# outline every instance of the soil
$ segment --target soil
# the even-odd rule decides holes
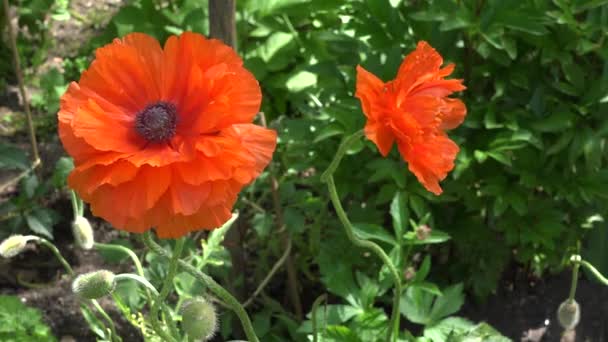
[[[509,279],[503,279],[497,293],[488,298],[483,304],[476,304],[469,300],[459,315],[466,317],[474,321],[485,321],[494,327],[504,335],[516,341],[532,342],[541,341],[576,341],[602,342],[608,341],[608,287],[582,277],[579,281],[575,298],[581,308],[581,319],[575,331],[570,333],[562,339],[562,330],[557,320],[556,313],[559,306],[568,296],[571,279],[571,272],[566,272],[556,275],[548,275],[541,279],[530,280],[524,279],[514,283]]]

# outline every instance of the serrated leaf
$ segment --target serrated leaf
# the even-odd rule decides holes
[[[432,309],[430,313],[430,320],[434,322],[438,321],[443,318],[453,314],[459,311],[464,302],[463,284],[461,283],[449,287],[443,290],[443,295],[438,297],[434,303]]]

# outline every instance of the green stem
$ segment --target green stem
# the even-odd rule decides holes
[[[259,342],[247,313],[241,304],[226,290],[209,276],[200,271],[193,266],[182,260],[178,260],[178,265],[193,276],[224,302],[227,306],[233,310],[241,322],[247,338],[251,342]],[[143,241],[148,247],[156,253],[165,258],[171,258],[171,255],[159,245],[154,242],[150,232],[143,233]]]
[[[337,153],[325,172],[321,176],[321,180],[327,184],[331,201],[350,241],[357,246],[368,249],[376,254],[388,268],[393,278],[395,287],[392,312],[391,316],[392,328],[388,330],[387,341],[397,341],[400,329],[400,317],[399,306],[402,289],[401,280],[399,273],[390,258],[380,246],[373,242],[368,240],[360,239],[354,234],[354,229],[348,218],[348,217],[342,206],[334,183],[333,174],[336,170],[341,160],[351,145],[363,136],[364,131],[359,131],[344,139],[339,147]]]
[[[332,176],[336,170],[340,163],[344,155],[347,151],[351,144],[360,139],[365,133],[361,130],[360,130],[346,138],[344,140],[339,147],[334,158],[326,170],[321,176],[321,182],[327,182],[328,178]]]
[[[74,272],[72,268],[66,260],[61,254],[55,245],[49,241],[43,238],[38,237],[37,241],[51,250],[55,256],[60,262],[70,276],[74,276]]]
[[[71,203],[72,205],[74,219],[76,219],[79,215],[80,217],[80,209],[77,196],[73,190],[70,190]]]
[[[571,303],[574,299],[577,287],[578,279],[579,268],[581,264],[581,260],[579,255],[573,255],[572,258],[573,263],[574,263],[572,271],[572,275],[571,286],[568,299]]]
[[[127,247],[120,245],[113,244],[95,243],[94,246],[95,248],[103,250],[111,250],[121,252],[129,256],[135,266],[136,271],[138,276],[145,280],[145,276],[144,271],[142,264],[140,260],[133,250]],[[152,305],[153,301],[152,295],[150,292],[149,286],[146,286],[145,291],[146,298],[149,305]],[[178,333],[177,327],[173,321],[169,321],[169,326],[173,334],[176,336]],[[166,317],[170,317],[169,311],[166,305],[163,304],[162,308],[163,312]],[[152,286],[156,292],[155,295],[158,295],[158,293],[154,287]]]
[[[151,323],[155,331],[163,338],[168,341],[175,341],[174,337],[169,335],[160,327],[160,323],[158,319],[158,314],[162,304],[173,287],[173,280],[176,274],[179,257],[180,257],[186,240],[184,238],[176,239],[176,243],[171,257],[169,261],[169,267],[160,292],[156,298],[152,307],[150,315]],[[171,317],[164,317],[167,321],[171,319]]]
[[[91,300],[91,301],[96,309],[108,323],[111,334],[110,341],[112,341],[117,340],[118,336],[116,333],[115,327],[112,319],[98,302],[97,300]]]
[[[142,285],[153,294],[156,296],[159,296],[159,293],[153,285],[145,278],[135,274],[127,273],[123,273],[125,274],[119,274],[115,276],[115,281],[117,282],[121,280],[133,280],[141,284]]]
[[[327,183],[331,199],[340,220],[345,229],[347,236],[352,243],[357,246],[368,249],[376,254],[388,268],[393,278],[395,287],[393,305],[391,319],[393,323],[392,333],[390,329],[389,330],[387,341],[391,341],[391,335],[392,337],[392,342],[397,340],[400,328],[400,316],[399,307],[401,292],[401,280],[398,272],[396,268],[389,257],[382,248],[372,241],[360,239],[354,234],[354,229],[347,216],[340,202],[334,182],[333,176],[330,175],[327,179]]]
[[[317,315],[318,307],[321,303],[322,302],[327,300],[327,294],[323,294],[317,298],[313,303],[312,308],[312,322],[313,338],[313,342],[317,342],[318,340],[317,325]],[[325,318],[324,316],[324,324],[325,322],[326,316]]]
[[[598,281],[599,281],[604,285],[608,286],[608,279],[603,276],[593,265],[588,262],[584,260],[580,260],[580,264],[594,275]]]
[[[67,261],[61,254],[55,245],[49,241],[43,238],[37,237],[35,240],[50,249],[63,266],[67,272],[70,276],[74,276],[75,274],[72,268]],[[104,318],[108,322],[110,330],[112,335],[111,340],[113,340],[117,337],[113,321],[101,306],[96,300],[91,300],[94,306]]]
[[[135,266],[137,274],[142,277],[145,277],[142,264],[138,257],[130,248],[120,245],[113,244],[95,243],[94,246],[98,249],[107,250],[111,250],[121,252],[127,254],[131,259]]]

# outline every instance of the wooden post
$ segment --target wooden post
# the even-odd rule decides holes
[[[236,50],[237,49],[236,38],[236,25],[235,20],[236,4],[236,0],[209,0],[208,6],[210,37],[221,40],[228,45],[232,47]]]
[[[209,0],[208,5],[210,37],[221,40],[226,44],[232,47],[236,50],[236,25],[235,20],[236,0]],[[229,288],[238,300],[243,300],[245,296],[245,288],[242,286],[237,286],[238,282],[236,281],[239,276],[245,276],[246,260],[243,251],[243,227],[239,219],[228,232],[225,237],[224,244],[231,256],[232,264],[232,269],[230,275],[231,280]],[[246,284],[245,278],[242,284]]]
[[[237,50],[236,29],[235,15],[236,11],[236,0],[209,0],[208,6],[210,37],[222,40],[223,42]],[[245,255],[243,252],[243,237],[245,233],[239,219],[236,223],[236,226],[227,233],[224,244],[230,253],[233,264],[231,275],[234,281],[239,276],[246,275],[245,269],[246,265]],[[287,274],[288,292],[297,318],[300,320],[302,316],[302,307],[298,292],[297,275],[292,256],[289,254],[286,262]],[[276,218],[279,224],[279,228],[284,228],[284,223],[280,206],[280,200],[278,196],[278,183],[275,177],[272,175],[272,182],[273,200],[277,217]],[[238,299],[243,300],[245,287],[237,288],[233,286],[232,290]],[[287,235],[283,239],[284,248],[289,243]],[[265,120],[262,114],[263,125],[266,126]]]

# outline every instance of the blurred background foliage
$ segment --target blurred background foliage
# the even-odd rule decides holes
[[[608,123],[608,1],[596,0],[424,0],[239,0],[237,10],[238,50],[262,86],[264,97],[262,109],[270,125],[279,132],[279,143],[272,168],[277,178],[286,224],[294,244],[294,257],[304,296],[318,296],[324,287],[333,295],[343,298],[342,304],[329,305],[332,324],[341,324],[358,316],[353,342],[363,321],[371,328],[387,319],[369,306],[375,299],[388,304],[386,270],[378,275],[379,261],[357,252],[346,240],[319,177],[333,157],[341,138],[362,128],[365,121],[358,102],[354,97],[355,65],[360,64],[386,81],[393,78],[404,56],[414,48],[417,41],[426,40],[442,54],[446,62],[456,63],[455,77],[463,79],[468,89],[461,95],[469,110],[465,124],[449,134],[461,147],[455,169],[442,184],[445,192],[439,198],[423,190],[395,150],[384,160],[372,144],[364,141],[349,152],[336,173],[336,182],[348,215],[366,237],[387,242],[386,249],[394,248],[392,224],[397,212],[402,222],[423,222],[452,237],[447,244],[416,247],[413,252],[429,254],[433,265],[427,277],[454,295],[457,304],[464,289],[482,300],[493,292],[505,271],[516,267],[536,276],[561,270],[580,240],[584,255],[604,273],[608,272],[608,237],[606,224],[608,189],[607,149]],[[94,49],[130,32],[145,32],[161,40],[187,30],[208,34],[207,2],[196,0],[129,0],[107,21],[91,15],[78,20],[95,21],[99,34],[82,44],[77,54],[64,58],[61,67],[27,77],[42,90],[33,100],[40,113],[55,114],[62,91],[92,61]],[[247,248],[255,257],[255,268],[247,271],[257,285],[281,253],[281,242],[274,230],[271,198],[267,174],[244,192],[239,204],[248,225]],[[49,20],[63,20],[70,16],[62,0],[14,0],[20,6],[19,25],[28,28],[20,37],[20,54],[30,69],[41,63],[53,45],[45,29]],[[264,342],[294,333],[292,318],[277,305],[263,307],[253,320]],[[11,82],[9,54],[6,45],[0,45],[2,83]],[[334,328],[334,336],[351,336],[341,328]],[[177,280],[186,287],[192,281],[185,276]],[[53,18],[39,12],[53,8]],[[272,316],[284,325],[269,324]],[[427,267],[418,257],[417,269]],[[250,203],[257,203],[262,210],[253,210]],[[280,281],[267,291],[282,287]],[[63,163],[56,172],[66,172]],[[299,331],[311,330],[305,323]],[[429,316],[416,323],[428,322]]]

